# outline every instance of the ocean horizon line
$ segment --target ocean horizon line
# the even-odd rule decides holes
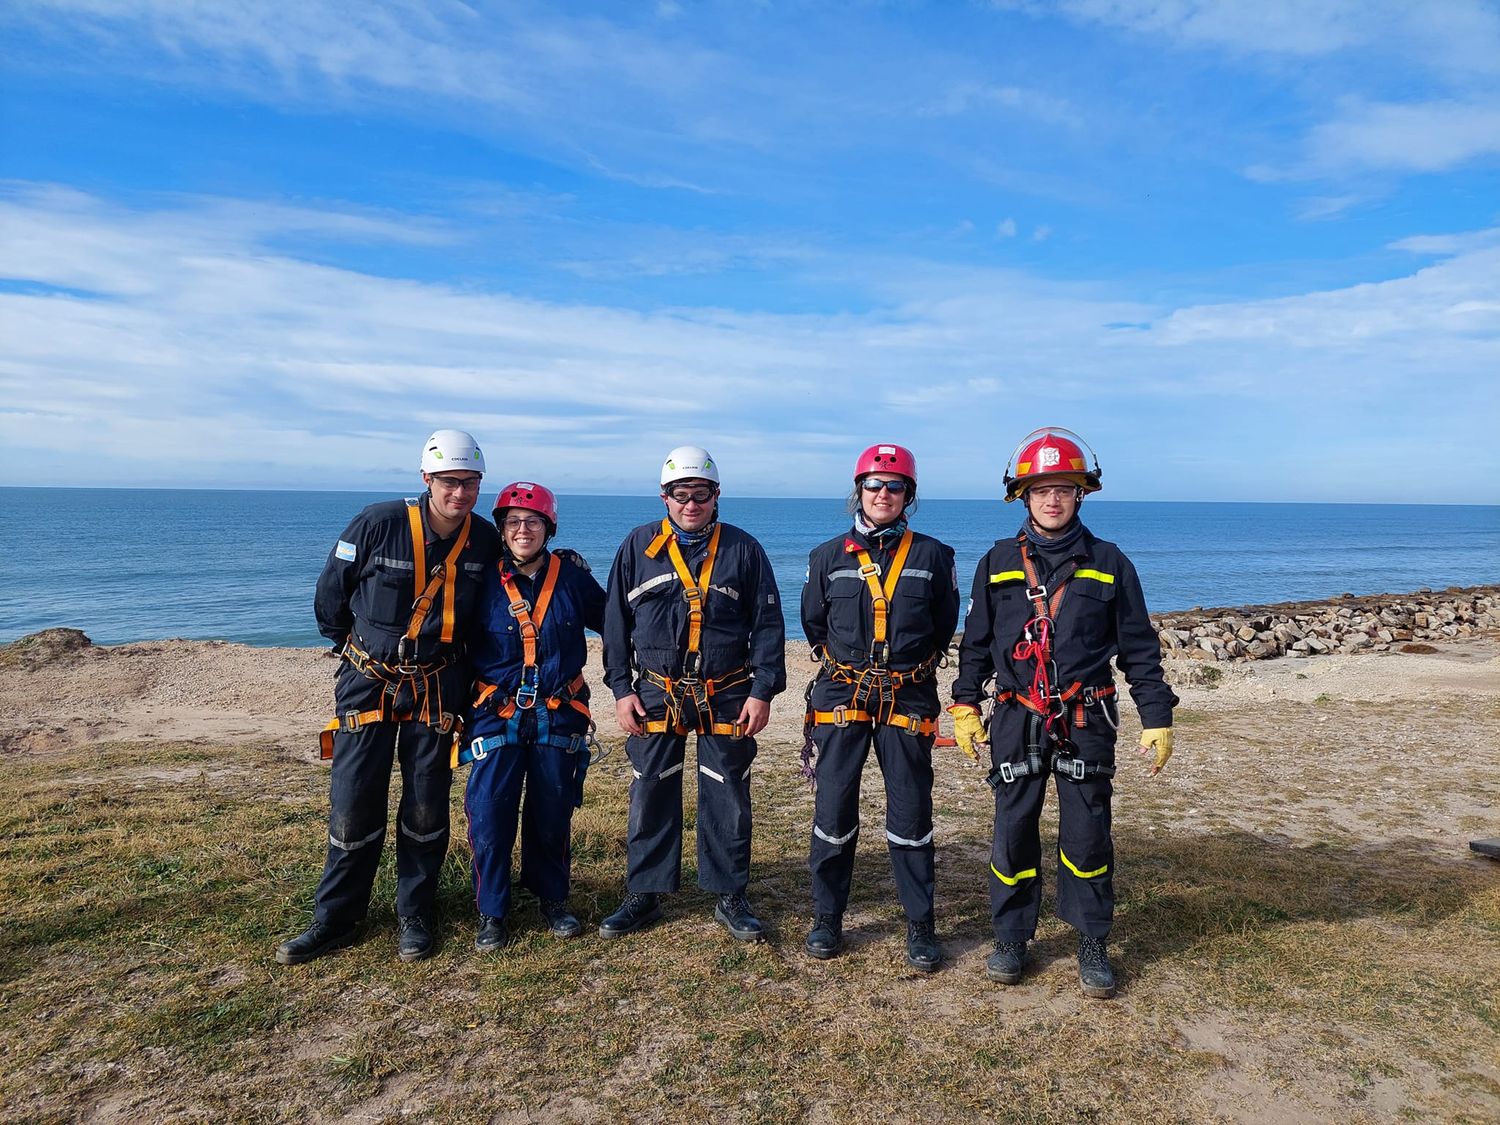
[[[0,484],[0,491],[127,492],[265,494],[285,494],[319,496],[341,495],[392,498],[413,495],[413,490],[361,488],[317,489],[280,487],[125,485],[31,485]],[[1472,502],[1436,501],[1419,503],[1407,501],[1252,500],[1126,498],[1094,495],[1087,499],[1088,504],[1136,504],[1227,505],[1261,507],[1285,505],[1343,507],[1415,508],[1500,508],[1500,502]],[[554,491],[558,498],[644,500],[657,500],[659,494],[648,492]],[[806,501],[825,502],[842,500],[844,495],[759,495],[724,493],[722,498],[733,501]],[[1006,503],[1000,494],[972,496],[919,496],[919,503]]]

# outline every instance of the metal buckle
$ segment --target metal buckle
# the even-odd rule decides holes
[[[1086,764],[1081,759],[1073,758],[1069,760],[1069,766],[1067,774],[1072,780],[1081,781],[1086,779]]]
[[[913,734],[918,736],[921,732],[921,725],[922,721],[921,717],[918,713],[912,712],[905,715],[909,731]]]
[[[440,723],[436,729],[442,733],[449,733],[454,731],[458,722],[458,718],[456,714],[449,712],[442,712],[440,718]]]
[[[488,755],[488,751],[484,745],[486,740],[482,737],[476,737],[471,741],[470,748],[470,753],[473,760],[478,761],[484,760]]]
[[[535,706],[538,696],[537,673],[535,667],[524,670],[522,680],[518,687],[515,698],[517,707],[523,710],[530,710]]]
[[[730,724],[731,730],[729,737],[733,740],[743,739],[745,736],[745,727],[743,723],[736,721]]]
[[[833,725],[840,728],[847,727],[850,721],[847,716],[848,709],[846,705],[837,705],[833,711]]]
[[[681,587],[684,600],[691,604],[701,602],[703,596],[703,592],[695,587],[691,589],[685,586]]]
[[[529,613],[532,607],[530,602],[525,599],[518,599],[508,604],[508,611],[513,618],[519,618],[522,613]]]
[[[873,561],[867,564],[862,565],[857,569],[860,576],[865,578],[874,577],[879,577],[882,572],[881,565]]]
[[[596,727],[591,721],[584,737],[586,746],[589,752],[588,767],[592,767],[607,757],[610,751],[608,746],[600,744],[596,737]]]
[[[689,652],[684,655],[683,672],[679,682],[688,683],[697,683],[701,667],[701,652]]]
[[[1012,783],[1017,779],[1013,764],[1008,762],[999,763],[998,771],[1002,781],[1008,784]]]
[[[1036,601],[1038,600],[1045,601],[1048,596],[1048,587],[1044,584],[1040,584],[1034,587],[1028,587],[1026,590],[1026,596],[1029,600]]]
[[[342,720],[342,731],[351,732],[358,730],[361,726],[358,709],[352,709],[344,713]]]

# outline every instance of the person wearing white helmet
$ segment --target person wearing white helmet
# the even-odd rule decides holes
[[[482,450],[468,432],[447,429],[434,432],[423,447],[419,471],[428,491],[419,498],[375,503],[358,514],[338,539],[317,582],[314,606],[320,633],[332,641],[341,660],[335,684],[336,717],[323,731],[323,756],[331,759],[329,844],[311,926],[278,946],[275,959],[284,965],[305,962],[355,942],[365,915],[387,827],[388,790],[393,761],[399,757],[403,786],[396,832],[398,955],[404,963],[423,959],[433,952],[432,909],[449,835],[450,751],[470,685],[464,650],[477,617],[483,578],[500,553],[499,533],[486,519],[472,514],[485,466]]]
[[[646,927],[661,917],[660,895],[679,890],[683,823],[682,781],[688,733],[695,734],[699,777],[696,830],[698,885],[718,898],[713,915],[738,941],[757,941],[764,931],[747,898],[752,820],[749,777],[758,735],[769,719],[771,700],[785,688],[785,634],[780,601],[771,564],[760,544],[743,530],[719,521],[719,469],[705,448],[689,445],[674,448],[664,461],[659,479],[666,517],[632,530],[618,551],[608,580],[604,633],[605,680],[615,697],[617,721],[625,732],[634,778],[630,789],[626,893],[618,909],[602,921],[600,935],[612,939]]]

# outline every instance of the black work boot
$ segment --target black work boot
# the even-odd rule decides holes
[[[735,939],[746,942],[760,941],[764,935],[764,927],[755,915],[746,895],[741,893],[720,896],[714,911],[714,918],[724,925]]]
[[[618,909],[602,921],[599,931],[602,938],[617,938],[641,929],[660,919],[662,914],[656,893],[626,893]]]
[[[499,949],[509,942],[508,926],[504,918],[480,914],[480,926],[474,942],[476,951],[491,952]]]
[[[842,916],[835,914],[819,914],[805,941],[804,950],[810,956],[817,959],[831,959],[839,953],[842,947]]]
[[[401,962],[408,963],[419,961],[431,956],[435,947],[435,942],[426,920],[420,916],[400,916],[398,930],[398,957]]]
[[[997,942],[994,951],[986,960],[986,973],[989,979],[1007,985],[1019,984],[1022,977],[1027,958],[1027,942]]]
[[[539,910],[548,927],[549,933],[558,938],[571,938],[582,934],[582,926],[578,919],[567,908],[566,902],[562,900],[544,900],[539,900]]]
[[[941,963],[942,955],[936,936],[934,923],[930,921],[908,921],[907,934],[907,953],[906,958],[908,965],[922,972],[935,972]]]
[[[275,959],[279,964],[290,965],[304,963],[353,944],[358,935],[358,924],[340,927],[315,919],[306,931],[281,943],[275,950]]]
[[[1106,999],[1114,997],[1116,993],[1115,977],[1107,955],[1106,945],[1103,939],[1080,935],[1078,946],[1078,958],[1080,978],[1084,994],[1088,997]]]

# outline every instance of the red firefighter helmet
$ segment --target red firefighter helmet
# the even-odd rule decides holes
[[[853,479],[857,481],[869,474],[880,472],[891,473],[903,476],[909,480],[914,489],[917,482],[916,464],[914,456],[907,448],[890,444],[878,444],[870,447],[861,454],[857,461]]]
[[[530,482],[518,481],[506,485],[500,491],[495,501],[493,512],[497,524],[502,523],[500,514],[504,509],[515,508],[527,509],[542,515],[547,522],[549,535],[555,534],[557,529],[557,519],[556,498],[552,491],[544,486]]]
[[[1083,439],[1071,431],[1060,427],[1043,427],[1027,435],[1012,454],[1004,475],[1007,502],[1014,500],[1033,484],[1044,478],[1060,478],[1075,483],[1085,494],[1101,490],[1101,472],[1096,455]],[[1093,463],[1090,469],[1089,458]]]

